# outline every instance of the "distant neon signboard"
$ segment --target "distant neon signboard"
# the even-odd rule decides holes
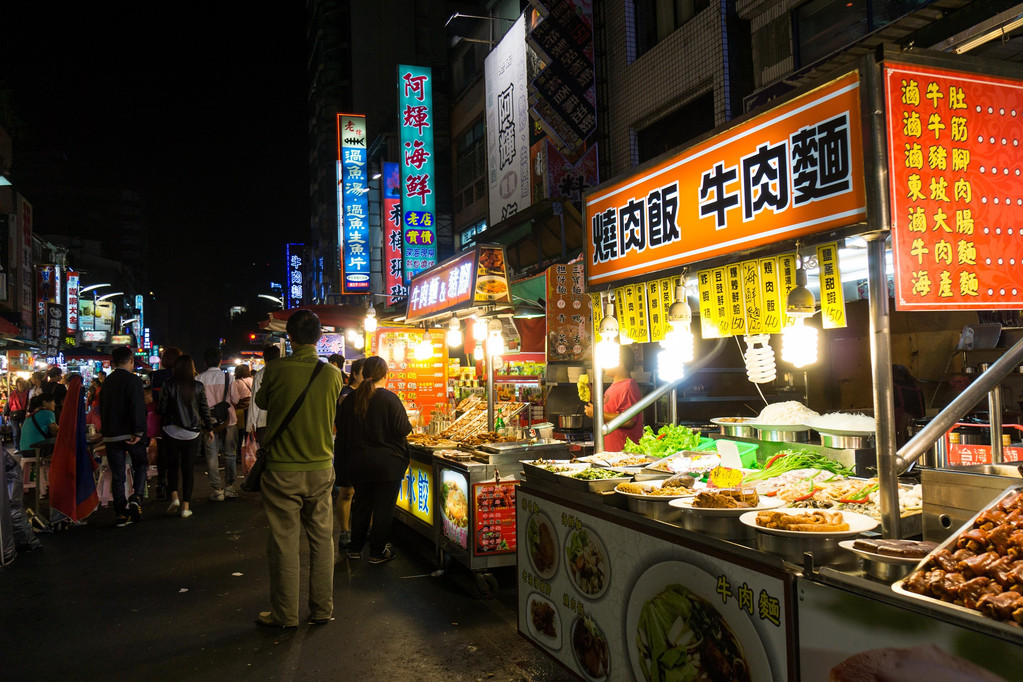
[[[78,273],[68,269],[67,276],[66,305],[67,309],[66,329],[68,334],[74,334],[78,331],[79,308],[79,293],[80,285]]]
[[[403,222],[403,244],[404,282],[406,286],[416,274],[435,265],[437,261],[436,232],[436,183],[434,169],[434,147],[432,93],[432,72],[429,67],[398,65],[398,93],[401,142],[401,198]]]
[[[304,296],[304,245],[299,243],[287,243],[286,248],[286,270],[287,284],[284,289],[286,308],[290,309],[299,307],[303,304]]]
[[[387,305],[393,305],[407,295],[407,287],[404,282],[404,268],[402,252],[403,235],[402,231],[403,219],[401,208],[401,179],[399,163],[385,162],[382,166],[383,177],[382,206],[382,227],[385,289],[388,295]]]
[[[366,293],[370,288],[370,269],[368,187],[368,154],[366,142],[366,118],[362,115],[340,113],[337,118],[338,126],[338,160],[337,165],[340,262],[342,289],[343,294]]]

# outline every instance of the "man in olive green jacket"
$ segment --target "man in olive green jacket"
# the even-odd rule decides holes
[[[332,430],[338,398],[343,385],[342,373],[333,366],[324,365],[310,385],[310,378],[317,362],[316,344],[322,333],[318,317],[309,310],[298,310],[286,322],[294,354],[268,363],[255,398],[256,406],[267,411],[265,442],[271,442],[261,483],[261,491],[270,529],[268,546],[271,610],[262,612],[257,616],[257,624],[286,628],[298,627],[300,576],[300,537],[304,529],[310,549],[309,623],[324,624],[333,619],[333,582],[334,554],[332,534],[333,443]],[[283,420],[308,384],[310,388],[292,421],[279,433]]]

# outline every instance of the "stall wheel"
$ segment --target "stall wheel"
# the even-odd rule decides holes
[[[494,598],[498,591],[498,582],[495,576],[489,572],[473,572],[472,595],[477,598],[488,599]]]

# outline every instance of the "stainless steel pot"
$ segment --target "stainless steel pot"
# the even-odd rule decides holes
[[[559,429],[578,429],[582,428],[584,415],[578,414],[571,415],[561,415],[557,416],[558,424]]]
[[[874,436],[853,436],[819,433],[821,442],[823,446],[841,449],[870,449],[874,447],[875,440]]]

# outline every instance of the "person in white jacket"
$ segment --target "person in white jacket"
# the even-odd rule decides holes
[[[255,435],[258,444],[262,447],[266,424],[266,411],[256,405],[255,401],[251,401],[247,414],[246,425],[246,433],[251,433]],[[252,396],[258,392],[263,378],[266,365],[275,360],[280,358],[281,353],[280,346],[269,344],[263,347],[262,355],[265,366],[254,374],[252,380]]]

